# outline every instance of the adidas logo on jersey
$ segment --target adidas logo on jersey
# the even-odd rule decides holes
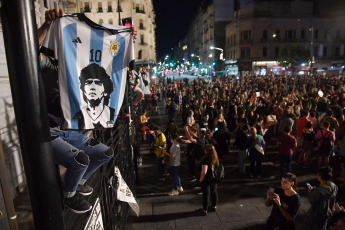
[[[77,37],[77,38],[72,41],[72,42],[77,43],[82,43],[79,37]]]

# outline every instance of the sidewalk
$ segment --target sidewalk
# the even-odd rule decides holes
[[[277,155],[277,147],[273,147],[267,154],[263,163],[261,179],[252,179],[248,175],[242,176],[237,173],[236,158],[237,154],[237,150],[231,150],[229,154],[224,156],[225,173],[226,177],[218,186],[219,203],[217,207],[217,212],[209,213],[205,216],[198,216],[196,210],[202,208],[202,195],[198,195],[197,182],[190,183],[184,179],[189,176],[188,172],[187,157],[182,154],[181,159],[180,177],[184,191],[180,195],[171,197],[166,194],[172,190],[172,181],[169,175],[165,181],[158,181],[156,162],[155,154],[149,154],[148,144],[142,144],[141,149],[141,153],[143,161],[143,165],[139,167],[139,182],[136,186],[137,201],[140,207],[140,216],[136,217],[134,213],[131,215],[128,226],[128,230],[143,230],[150,229],[165,230],[210,229],[214,230],[229,229],[264,229],[264,225],[271,211],[272,207],[265,207],[265,200],[266,194],[269,186],[280,187],[280,178],[271,175],[279,175],[279,163]],[[302,186],[307,182],[316,184],[316,176],[310,171],[301,168],[293,163],[293,171],[297,176],[299,184],[299,193],[301,197],[301,208],[297,220],[297,229],[301,229],[300,225],[304,215],[309,206],[306,189]],[[165,107],[161,101],[159,102],[159,115],[153,115],[149,114],[152,123],[157,122],[163,129],[167,122],[167,117],[165,113]],[[181,119],[179,115],[177,122],[182,134]],[[181,144],[181,154],[185,145]],[[247,172],[249,169],[249,162],[247,162]]]

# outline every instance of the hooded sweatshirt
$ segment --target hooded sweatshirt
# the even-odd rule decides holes
[[[330,182],[330,186],[324,187],[319,186],[314,189],[311,190],[308,196],[308,199],[311,204],[311,206],[309,210],[308,209],[308,213],[315,217],[317,219],[321,220],[325,220],[331,217],[335,211],[335,207],[336,197],[338,190],[337,186],[332,182]]]

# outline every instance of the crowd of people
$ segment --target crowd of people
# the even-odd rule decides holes
[[[270,172],[262,173],[265,169],[262,165],[265,156],[277,146],[280,163],[280,175],[268,175],[280,177],[282,186],[267,194],[266,205],[273,205],[272,213],[267,223],[268,229],[293,229],[295,217],[300,206],[296,177],[293,173],[291,165],[294,160],[300,167],[317,173],[320,186],[316,187],[308,187],[311,208],[304,223],[312,229],[324,229],[331,217],[336,211],[345,211],[336,201],[337,185],[344,189],[345,173],[345,121],[344,117],[345,97],[344,76],[315,75],[307,76],[285,76],[281,75],[263,76],[248,75],[238,80],[226,78],[217,78],[205,80],[198,78],[190,82],[186,79],[180,81],[169,78],[167,80],[151,86],[152,97],[166,104],[166,111],[169,121],[165,130],[159,130],[160,135],[165,135],[165,144],[157,141],[152,146],[158,158],[159,145],[169,150],[171,145],[166,148],[166,143],[177,142],[170,137],[178,135],[177,141],[186,144],[182,151],[187,157],[190,176],[188,180],[192,182],[199,180],[204,195],[202,211],[215,210],[218,199],[215,185],[203,186],[203,178],[209,173],[203,165],[218,164],[230,150],[236,149],[237,154],[238,174],[245,177],[260,178]],[[319,218],[312,206],[321,205],[321,201],[326,203],[323,210],[317,212],[322,212],[323,218]],[[174,190],[168,195],[178,195],[180,191],[176,189],[181,185],[179,180],[174,179]],[[310,215],[317,219],[321,222],[313,222],[315,228],[310,224]],[[210,158],[210,148],[217,156],[217,160]],[[183,124],[176,124],[175,120],[179,115]],[[211,191],[212,206],[208,207],[208,200]],[[229,143],[232,136],[235,140],[234,146]],[[160,170],[160,179],[163,180],[164,171]],[[245,161],[249,161],[250,168],[246,169]],[[178,127],[183,128],[184,133],[178,133]],[[146,109],[150,110],[150,104],[146,104]],[[326,188],[324,192],[318,188]],[[325,192],[330,198],[323,196]],[[157,162],[165,163],[161,159]],[[331,182],[332,177],[336,183]],[[172,131],[167,127],[173,127]],[[208,160],[204,160],[208,154]]]

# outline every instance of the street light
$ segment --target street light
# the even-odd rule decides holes
[[[210,46],[211,51],[212,50],[217,49],[215,50],[220,50],[221,52],[220,56],[220,60],[223,60],[223,49],[221,48],[216,47],[212,46]]]

